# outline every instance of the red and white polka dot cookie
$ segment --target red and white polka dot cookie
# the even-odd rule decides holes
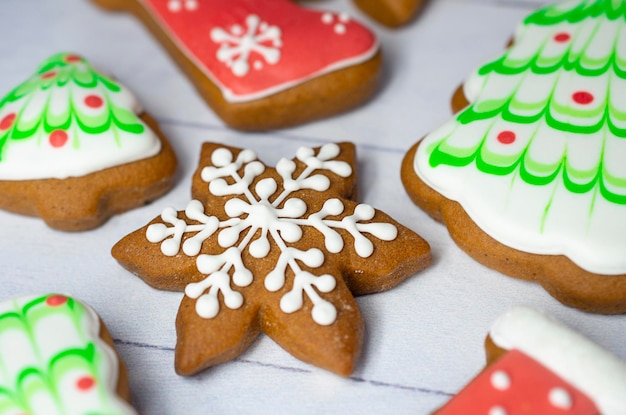
[[[92,0],[107,9],[128,11],[135,15],[149,28],[194,84],[207,103],[229,126],[244,130],[265,130],[291,126],[333,115],[358,106],[371,96],[377,87],[381,60],[378,42],[374,34],[346,14],[307,9],[289,0]]]
[[[173,152],[153,121],[145,114],[132,94],[120,84],[98,72],[82,57],[72,54],[58,54],[43,62],[35,73],[0,101],[0,208],[19,214],[42,217],[50,227],[70,231],[86,230],[98,226],[112,215],[143,205],[161,195],[171,187],[176,162]]]
[[[455,397],[435,414],[442,415],[470,414],[475,415],[622,415],[626,407],[626,364],[587,339],[535,310],[518,306],[499,318],[491,328],[487,341],[488,366]]]

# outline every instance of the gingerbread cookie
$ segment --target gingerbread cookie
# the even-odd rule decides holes
[[[430,247],[424,240],[383,213],[356,201],[355,147],[349,143],[327,144],[318,149],[300,148],[294,160],[282,159],[274,169],[259,162],[254,152],[205,142],[192,187],[193,200],[184,211],[167,208],[149,224],[125,237],[113,247],[112,254],[122,265],[155,288],[185,292],[177,318],[176,372],[183,375],[191,375],[211,366],[233,359],[242,353],[260,333],[264,332],[294,356],[304,361],[344,376],[352,372],[362,345],[364,326],[354,295],[373,293],[392,288],[430,263]]]
[[[243,130],[265,130],[291,126],[336,114],[361,104],[376,90],[381,60],[377,40],[373,33],[343,13],[325,12],[303,8],[288,0],[257,1],[253,0],[100,0],[92,1],[107,9],[128,11],[135,15],[148,27],[194,84],[209,106],[231,127]]]
[[[470,104],[453,119],[410,149],[403,162],[402,180],[411,198],[433,217],[444,222],[456,243],[479,262],[511,276],[538,282],[553,296],[567,305],[598,313],[626,313],[626,171],[622,160],[626,157],[626,104],[620,89],[626,85],[626,58],[619,33],[626,28],[624,4],[603,1],[575,1],[548,6],[529,15],[520,26],[512,45],[500,58],[481,67],[464,85],[463,91],[455,96],[453,104],[456,108]]]
[[[486,343],[488,366],[455,397],[435,414],[440,415],[472,414],[513,415],[531,414],[536,415],[623,415],[626,407],[626,364],[594,343],[556,321],[530,308],[518,307],[506,313],[497,320],[490,331]]]
[[[427,0],[354,0],[354,2],[359,8],[373,19],[386,26],[393,28],[404,25],[413,19],[426,1]]]
[[[88,306],[73,298],[56,294],[23,297],[0,303],[0,405],[0,415],[24,414],[39,415],[62,414],[86,415],[90,414],[137,415],[128,403],[130,396],[125,368],[114,350],[111,337],[95,312]]]
[[[95,70],[84,58],[74,54],[56,54],[42,63],[36,73],[12,91],[0,101],[0,209],[29,216],[39,216],[51,227],[62,230],[75,231],[90,229],[98,226],[111,216],[145,204],[163,194],[171,187],[176,166],[175,155],[154,121],[143,112],[140,105],[126,88]]]

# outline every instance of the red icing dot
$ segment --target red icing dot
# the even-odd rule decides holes
[[[10,128],[13,124],[16,118],[16,114],[14,113],[10,113],[0,120],[0,130],[6,130]]]
[[[95,386],[95,381],[92,377],[86,376],[81,378],[76,382],[76,386],[79,390],[83,391],[87,391],[91,389]]]
[[[56,130],[51,133],[49,137],[49,141],[52,146],[56,148],[62,147],[68,140],[68,135],[66,131],[62,130]]]
[[[554,37],[554,39],[556,42],[563,43],[569,41],[571,38],[570,34],[565,32],[559,32],[561,33],[557,33]]]
[[[579,92],[575,92],[572,96],[572,99],[577,103],[582,105],[586,105],[591,103],[594,99],[593,95],[591,93],[584,91],[577,91]]]
[[[65,61],[68,63],[77,63],[82,61],[82,59],[80,56],[71,54],[65,57]]]
[[[96,95],[90,95],[86,97],[85,96],[84,103],[89,107],[94,108],[98,108],[102,106],[103,102],[102,98]]]
[[[497,135],[497,139],[500,143],[505,144],[509,144],[513,143],[516,139],[516,135],[515,133],[511,131],[506,130],[501,132]]]
[[[68,300],[68,298],[62,295],[52,295],[46,299],[46,303],[48,306],[55,307],[65,304]]]
[[[50,79],[56,76],[57,74],[57,72],[55,71],[50,71],[43,73],[41,76],[42,79]]]

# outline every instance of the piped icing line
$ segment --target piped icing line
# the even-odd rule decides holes
[[[42,63],[36,73],[0,100],[0,180],[64,179],[70,177],[79,177],[108,168],[140,160],[156,155],[161,150],[161,143],[158,137],[138,116],[143,109],[134,96],[122,85],[100,73],[83,58],[75,54],[61,53],[51,57]]]
[[[78,300],[59,294],[22,297],[0,303],[0,403],[0,414],[12,415],[19,413],[54,415],[72,414],[79,415],[102,413],[113,415],[136,415],[135,411],[116,392],[119,373],[119,362],[116,354],[100,336],[100,320],[94,310]]]
[[[626,364],[599,346],[553,319],[533,309],[525,307],[517,307],[510,310],[497,319],[490,330],[489,336],[498,347],[507,350],[516,349],[531,357],[589,396],[598,407],[603,415],[623,415],[626,407]]]
[[[414,161],[414,169],[419,178],[446,198],[459,202],[474,222],[489,235],[503,244],[528,253],[544,255],[565,255],[584,270],[601,275],[623,275],[626,271],[626,192],[626,170],[622,161],[626,148],[626,69],[624,47],[626,40],[626,4],[600,0],[576,0],[549,6],[532,14],[519,26],[514,43],[501,57],[488,63],[475,72],[463,86],[470,105],[450,121],[428,135],[421,143]]]
[[[237,0],[238,7],[216,0],[197,0],[191,10],[171,12],[164,0],[138,0],[146,11],[168,35],[184,55],[217,86],[226,101],[232,103],[247,102],[268,97],[329,73],[363,63],[375,56],[379,49],[379,41],[373,33],[344,13],[334,13],[305,9],[286,0],[272,0],[262,3],[249,0]],[[315,39],[313,43],[301,43],[306,38]],[[293,32],[304,28],[310,31],[305,33]],[[314,47],[320,44],[330,45],[324,48]],[[335,54],[319,58],[330,51]],[[194,34],[180,32],[195,30]]]

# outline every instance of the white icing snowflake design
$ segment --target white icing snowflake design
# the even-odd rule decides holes
[[[251,65],[255,69],[260,71],[263,67],[263,60],[269,64],[276,64],[280,61],[282,44],[281,37],[282,33],[280,28],[261,21],[259,16],[252,14],[246,17],[246,29],[239,25],[232,25],[228,31],[218,27],[212,29],[210,36],[212,41],[220,45],[216,55],[218,60],[226,64],[235,76],[242,77],[249,73]],[[255,55],[259,55],[262,59],[252,60]]]
[[[166,208],[160,217],[165,223],[152,224],[147,228],[146,237],[152,243],[161,242],[162,254],[176,256],[182,247],[183,254],[191,257],[198,255],[196,264],[199,271],[207,276],[203,281],[187,284],[185,295],[197,300],[196,311],[202,318],[214,318],[219,311],[218,293],[222,294],[226,306],[232,310],[243,306],[243,295],[231,288],[231,282],[238,287],[245,287],[251,284],[254,276],[243,263],[242,255],[246,248],[252,257],[259,259],[267,257],[272,242],[280,251],[280,255],[272,271],[264,277],[264,287],[272,293],[284,287],[288,268],[293,272],[293,288],[281,298],[280,307],[283,312],[292,313],[302,308],[304,294],[313,302],[312,319],[320,325],[329,325],[335,321],[337,314],[336,308],[319,294],[333,291],[337,281],[333,275],[315,275],[300,268],[300,262],[310,268],[320,267],[326,259],[323,250],[316,248],[302,250],[289,245],[299,241],[303,235],[302,227],[312,227],[323,235],[326,250],[334,255],[344,249],[344,239],[335,229],[347,231],[354,238],[354,249],[359,256],[366,258],[373,254],[374,246],[364,233],[385,241],[394,240],[398,229],[391,223],[360,223],[373,219],[375,209],[365,204],[358,204],[351,215],[344,215],[340,220],[328,218],[343,215],[345,206],[339,198],[327,199],[319,211],[310,214],[304,200],[290,195],[295,191],[306,189],[322,192],[330,188],[330,178],[315,171],[327,170],[342,177],[349,177],[353,170],[347,162],[335,160],[341,149],[335,144],[325,144],[316,155],[312,148],[299,148],[296,158],[307,167],[295,179],[296,162],[282,158],[275,168],[282,179],[282,191],[277,194],[278,184],[273,178],[260,179],[254,187],[255,196],[251,191],[252,182],[265,171],[265,167],[251,150],[242,150],[234,160],[230,150],[223,148],[215,150],[210,158],[214,166],[204,168],[200,176],[209,186],[210,193],[216,196],[234,195],[224,206],[228,219],[223,221],[205,213],[202,202],[191,200],[184,213],[193,223],[180,219],[173,208]],[[217,233],[218,245],[225,250],[219,255],[200,254],[203,242]],[[232,178],[235,182],[229,185],[224,178]],[[182,243],[183,236],[193,234]],[[238,173],[243,166],[243,177]],[[259,231],[261,236],[252,240]]]

